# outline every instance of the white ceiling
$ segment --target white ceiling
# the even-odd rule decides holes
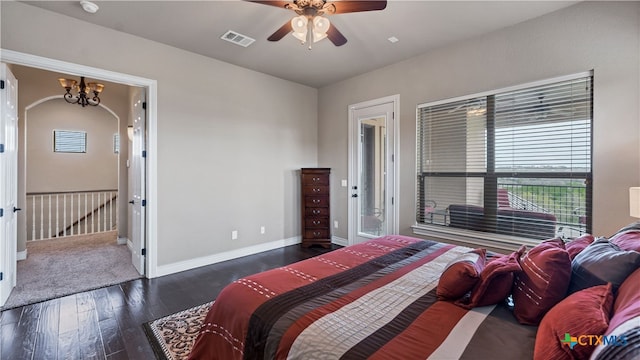
[[[449,43],[460,41],[528,20],[571,5],[578,1],[410,1],[390,0],[386,10],[332,15],[329,19],[349,41],[339,48],[326,39],[314,44],[310,51],[290,34],[277,42],[268,42],[266,38],[295,15],[292,11],[250,2],[236,0],[232,1],[93,1],[101,8],[94,15],[84,12],[78,1],[22,1],[29,4],[99,25],[135,35],[285,79],[317,88],[415,56]],[[219,39],[228,29],[256,39],[247,49]],[[394,35],[399,41],[393,44],[386,39]]]

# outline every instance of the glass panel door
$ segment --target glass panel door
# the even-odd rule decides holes
[[[358,235],[365,237],[377,237],[386,233],[386,198],[385,194],[386,184],[386,163],[387,153],[386,117],[381,117],[358,119],[360,135],[359,158],[358,201],[359,214]]]

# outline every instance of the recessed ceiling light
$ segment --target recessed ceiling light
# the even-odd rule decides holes
[[[87,0],[81,0],[80,3],[84,11],[85,11],[92,14],[97,12],[99,8],[96,4]]]
[[[399,41],[399,39],[394,36],[392,36],[388,38],[388,41],[392,43],[395,43]]]

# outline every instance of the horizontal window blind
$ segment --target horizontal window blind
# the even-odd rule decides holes
[[[86,132],[82,131],[54,130],[54,152],[79,153],[86,153]]]
[[[473,230],[542,239],[556,235],[572,238],[590,230],[591,206],[591,143],[593,86],[591,73],[579,76],[501,91],[487,93],[474,97],[421,105],[417,108],[417,200],[416,219],[418,223],[448,226]]]

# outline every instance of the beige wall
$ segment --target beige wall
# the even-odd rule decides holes
[[[36,182],[36,188],[27,186],[26,157],[25,118],[28,118],[28,113],[34,114],[43,109],[38,110],[41,102],[54,96],[62,96],[64,91],[56,80],[60,77],[77,77],[69,75],[21,66],[13,65],[11,70],[18,80],[18,112],[19,116],[18,171],[19,175],[18,188],[18,203],[22,205],[26,202],[26,192],[35,191],[50,191],[36,189],[59,189],[60,184],[53,183],[50,178],[31,177],[29,181]],[[105,91],[101,95],[101,104],[105,106],[120,119],[120,126],[114,119],[113,115],[108,116],[109,121],[116,124],[116,130],[119,125],[121,138],[126,135],[125,125],[129,107],[126,95],[129,87],[124,85],[105,82]],[[17,247],[18,251],[24,251],[26,247],[26,215],[23,211],[18,214],[18,242]],[[120,202],[118,232],[120,236],[126,236],[127,230],[126,203]],[[122,191],[127,192],[126,172],[119,170],[118,175],[118,182],[115,187],[119,187],[120,192],[119,197],[123,196]],[[82,114],[95,109],[83,109],[77,105],[66,104],[68,107],[61,107],[67,112],[72,111],[76,114]],[[125,165],[128,149],[126,146],[121,147],[119,168]],[[108,112],[103,108],[97,111],[103,115]],[[31,130],[37,131],[38,127],[30,126]],[[113,167],[109,167],[110,172],[115,171]],[[113,178],[109,184],[113,187]],[[91,189],[99,189],[96,187],[87,187]],[[68,116],[62,115],[63,120]],[[59,116],[54,113],[50,115]]]
[[[298,236],[300,231],[298,168],[317,165],[317,90],[243,68],[29,6],[22,3],[1,1],[1,44],[3,48],[157,80],[158,97],[157,135],[158,153],[148,155],[157,157],[157,238],[159,266],[259,244]],[[60,23],[73,30],[60,37]],[[238,230],[239,239],[231,241],[231,230]],[[265,226],[266,234],[260,235],[260,226]]]
[[[339,187],[339,181],[348,177],[347,105],[395,94],[400,94],[400,216],[400,233],[411,234],[415,219],[415,176],[416,106],[420,104],[590,70],[595,71],[593,164],[594,184],[593,215],[593,232],[598,235],[608,235],[634,220],[628,214],[628,186],[640,186],[640,113],[639,108],[640,88],[640,2],[584,2],[557,12],[463,42],[444,47],[405,61],[319,89],[319,165],[333,168],[333,203],[332,214],[342,225],[347,223],[348,188]],[[342,226],[334,235],[347,238],[347,228]]]
[[[76,105],[72,106],[60,98],[46,101],[30,109],[26,114],[26,192],[56,192],[101,190],[118,189],[118,155],[113,150],[113,136],[118,130],[118,119],[102,107],[80,108]],[[86,153],[74,153],[54,152],[53,134],[55,130],[81,131],[86,133]]]

